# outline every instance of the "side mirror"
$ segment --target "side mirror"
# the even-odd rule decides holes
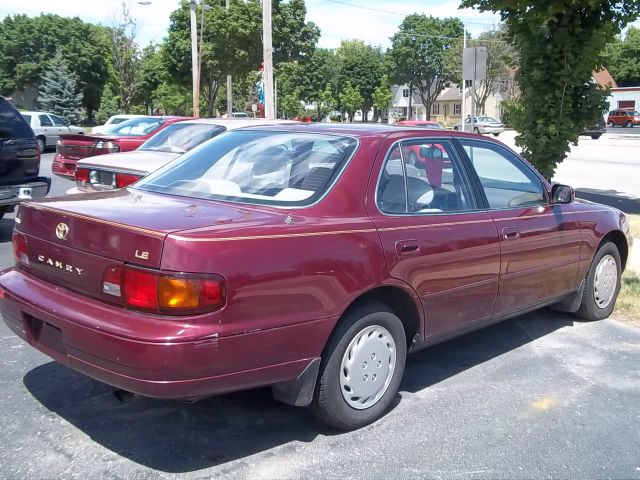
[[[573,202],[575,198],[575,192],[573,188],[569,186],[561,184],[553,184],[551,194],[553,204],[567,204]]]

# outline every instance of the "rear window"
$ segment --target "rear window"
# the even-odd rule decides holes
[[[185,153],[198,145],[222,132],[225,128],[217,125],[207,124],[179,123],[178,122],[171,125],[160,131],[144,143],[138,150],[146,150],[163,151],[177,153]]]
[[[112,134],[124,136],[140,136],[148,134],[152,132],[165,122],[165,120],[158,118],[138,118],[129,120],[120,124],[116,127],[110,129],[109,133]]]
[[[190,197],[258,204],[290,206],[304,206],[314,203],[327,191],[357,147],[357,141],[350,137],[292,132],[236,130],[218,136],[191,151],[137,183],[135,187],[144,190]]]
[[[29,125],[26,124],[24,119],[10,103],[0,98],[0,139],[18,139],[33,138],[34,134]]]

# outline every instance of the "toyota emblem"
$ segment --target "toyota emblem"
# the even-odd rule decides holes
[[[59,223],[56,227],[56,235],[59,239],[64,240],[66,239],[69,231],[69,226],[64,223]]]

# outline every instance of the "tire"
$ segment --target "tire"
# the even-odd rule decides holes
[[[591,138],[595,140],[597,140],[602,136],[600,135],[591,135]]]
[[[498,137],[499,135],[499,133],[493,133],[494,137]]]
[[[45,139],[42,137],[38,137],[36,138],[38,146],[40,153],[44,153],[45,147],[46,149]]]
[[[474,132],[476,134],[480,134],[479,128],[478,127],[474,127],[473,133]]]
[[[614,122],[613,121],[609,121],[607,124],[609,128],[614,128],[615,126]]]
[[[633,126],[633,122],[629,121],[627,121],[625,125],[625,127],[630,128],[634,127]]]
[[[454,131],[458,131],[460,129],[456,126],[454,126],[453,129]]]
[[[352,311],[343,318],[332,335],[323,354],[313,400],[310,406],[312,414],[324,423],[341,430],[353,430],[369,424],[380,418],[389,408],[397,393],[404,371],[407,347],[406,336],[402,322],[387,306],[376,302],[371,302]],[[370,385],[376,387],[373,382],[385,379],[372,394]],[[383,371],[387,356],[391,367]],[[364,393],[370,396],[365,398],[357,397],[357,393]],[[358,371],[358,376],[345,374],[345,372]],[[391,340],[395,343],[395,348],[388,348]],[[376,372],[384,372],[377,379]],[[395,351],[395,362],[391,353]],[[348,368],[352,361],[352,371]],[[382,338],[378,335],[384,335],[387,339]]]
[[[585,287],[581,304],[579,310],[574,314],[578,317],[590,321],[600,320],[609,317],[614,309],[621,283],[621,262],[619,252],[615,244],[611,242],[607,242],[599,248],[594,257],[586,278]],[[595,283],[600,283],[601,294],[596,294]],[[613,288],[606,288],[606,283],[610,285],[612,279],[616,279]],[[610,270],[615,263],[615,273]],[[607,283],[606,275],[611,275],[611,277]],[[606,305],[602,300],[609,299]],[[605,282],[605,288],[602,287],[602,282]]]

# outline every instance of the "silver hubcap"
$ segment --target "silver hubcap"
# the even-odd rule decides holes
[[[602,309],[607,307],[611,302],[614,296],[617,286],[617,265],[613,256],[609,255],[605,255],[598,264],[595,271],[594,286],[594,297],[596,305]]]
[[[393,377],[396,363],[396,347],[394,339],[388,330],[379,326],[369,326],[358,333],[352,340],[346,350],[341,362],[340,379],[341,390],[343,397],[349,406],[359,410],[366,409],[376,404],[386,392]]]

